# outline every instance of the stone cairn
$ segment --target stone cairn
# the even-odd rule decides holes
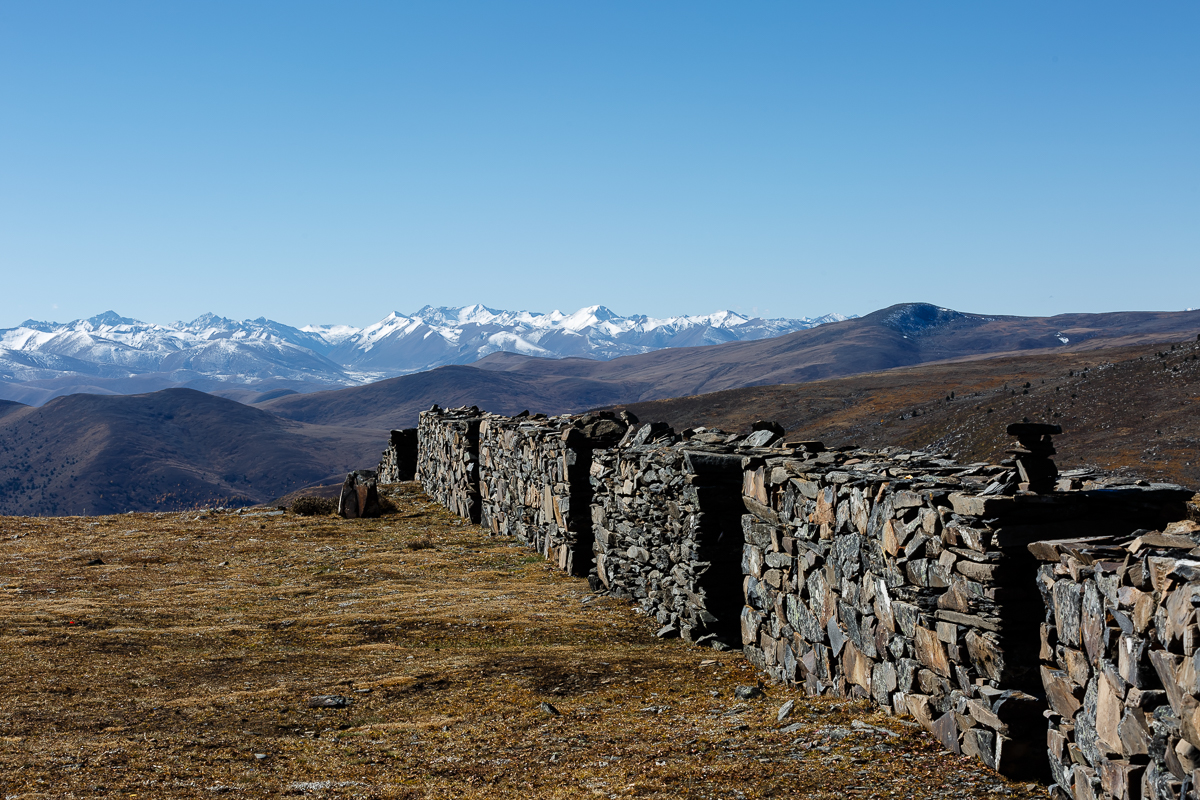
[[[648,423],[632,429],[615,449],[594,451],[591,470],[593,493],[591,512],[595,533],[595,566],[593,586],[635,601],[660,624],[659,637],[675,636],[723,648],[737,642],[737,622],[743,602],[738,569],[741,548],[739,488],[741,484],[743,452],[757,452],[781,438],[776,430],[760,430],[747,437],[702,429],[689,430],[679,437],[663,423]]]
[[[631,421],[637,422],[632,416],[601,412],[576,416],[529,416],[527,411],[513,418],[488,414],[481,421],[479,437],[481,524],[494,535],[511,535],[548,559],[559,568],[573,575],[585,576],[592,570],[591,469],[593,449],[611,447],[623,438]]]
[[[475,523],[479,523],[481,518],[478,459],[480,426],[484,415],[474,406],[442,410],[435,404],[430,410],[420,414],[418,428],[418,453],[416,477],[429,497],[452,512]]]
[[[808,442],[793,453],[746,461],[743,571],[747,603],[742,616],[743,644],[748,658],[778,680],[803,682],[809,692],[867,697],[896,713],[912,715],[953,752],[967,753],[1010,777],[1036,777],[1046,772],[1045,760],[1034,750],[1045,726],[1038,668],[1038,626],[1042,605],[1033,588],[1037,567],[1026,545],[1077,530],[1132,531],[1146,507],[1173,503],[1173,489],[1134,489],[1130,498],[1119,492],[1077,492],[1046,496],[1023,492],[1010,497],[1001,493],[1013,484],[1013,471],[997,464],[960,465],[937,455],[893,449],[825,451]]]
[[[1046,609],[1041,638],[1041,672],[1049,706],[1047,742],[1050,768],[1057,796],[1075,798],[1180,800],[1200,792],[1200,559],[1200,525],[1186,520],[1164,525],[1161,532],[1141,531],[1134,540],[1099,537],[1036,543],[1029,548],[1043,562],[1038,577]]]
[[[388,484],[413,481],[416,475],[418,452],[418,432],[416,428],[391,430],[388,447],[384,451],[377,471],[379,483]]]
[[[381,516],[382,510],[377,490],[377,473],[371,470],[358,470],[348,474],[340,492],[337,513],[344,518],[373,518]]]
[[[1018,438],[1018,445],[1006,452],[1013,455],[1020,480],[1017,485],[1021,490],[1047,494],[1055,489],[1058,476],[1058,471],[1051,457],[1056,453],[1051,439],[1051,435],[1059,435],[1063,432],[1059,425],[1026,422],[1010,424],[1007,428],[1007,434]]]

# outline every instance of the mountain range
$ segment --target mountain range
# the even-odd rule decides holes
[[[475,404],[500,413],[516,413],[524,408],[549,413],[577,412],[593,407],[700,395],[742,387],[802,383],[954,359],[992,358],[1013,354],[1076,352],[1191,337],[1200,331],[1200,312],[1125,312],[1034,317],[971,314],[924,303],[904,303],[854,318],[762,340],[663,350],[601,361],[573,358],[549,360],[505,352],[494,353],[470,365],[456,365],[339,390],[280,397],[259,402],[258,407],[304,423],[395,428],[416,425],[417,414],[434,403],[446,406]]]
[[[28,320],[13,328],[0,329],[0,398],[37,405],[57,396],[79,393],[133,394],[173,387],[194,388],[241,401],[254,402],[285,394],[356,385],[453,364],[469,364],[498,351],[552,359],[569,357],[602,360],[663,349],[769,338],[847,318],[834,314],[812,319],[760,319],[723,311],[708,315],[653,318],[642,315],[622,317],[602,306],[590,306],[571,314],[500,311],[476,304],[460,308],[426,307],[411,315],[395,313],[370,326],[316,325],[297,328],[263,318],[235,321],[207,313],[190,322],[158,325],[123,317],[113,311],[68,323]]]
[[[509,415],[524,410],[557,413],[683,397],[675,402],[634,406],[644,419],[665,418],[680,427],[698,424],[741,425],[758,418],[775,417],[795,436],[885,444],[904,440],[912,446],[938,440],[967,454],[1003,447],[1004,424],[1024,417],[1061,419],[1065,428],[1088,427],[1093,433],[1075,457],[1105,446],[1105,466],[1143,467],[1167,454],[1184,469],[1176,479],[1195,479],[1193,417],[1200,312],[1132,312],[1026,317],[971,314],[922,303],[905,303],[855,318],[761,340],[659,350],[605,360],[571,357],[552,359],[496,351],[472,364],[456,364],[335,390],[261,397],[252,405],[181,388],[129,396],[79,395],[57,398],[39,407],[0,401],[0,514],[105,513],[268,501],[306,486],[337,484],[348,469],[375,466],[388,429],[411,426],[429,405],[472,405]],[[1120,355],[1128,364],[1112,368],[1110,354],[1132,346],[1143,348]],[[1108,388],[1075,380],[1079,369]],[[968,448],[962,434],[979,440]],[[943,422],[915,428],[924,419]]]

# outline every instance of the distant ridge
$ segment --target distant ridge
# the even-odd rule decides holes
[[[575,411],[673,397],[682,399],[636,408],[681,424],[745,425],[765,415],[835,442],[899,441],[917,447],[939,438],[942,446],[970,452],[1003,445],[1003,425],[1013,417],[1058,413],[1073,425],[1090,425],[1094,447],[1076,446],[1075,455],[1104,451],[1110,463],[1137,467],[1169,456],[1173,471],[1194,479],[1193,397],[1200,312],[1139,312],[1035,318],[983,316],[915,302],[772,339],[657,351],[605,361],[581,358],[547,359],[497,352],[472,365],[455,365],[338,390],[260,398],[256,407],[182,388],[132,396],[73,395],[35,407],[0,400],[0,513],[45,515],[185,508],[270,501],[302,487],[339,483],[347,470],[376,465],[389,428],[410,426],[429,405],[476,405],[498,413]],[[1112,387],[1092,396],[1090,387],[1103,385],[1089,373],[1083,385],[1069,372],[1088,365]],[[1136,442],[1112,433],[1136,408]],[[1129,362],[1118,370],[1095,370],[1111,353]],[[1188,349],[1147,344],[1190,341]],[[1017,387],[1037,377],[1027,396]]]
[[[581,357],[602,360],[665,348],[702,345],[767,338],[845,318],[838,315],[799,319],[752,319],[730,311],[659,319],[639,315],[623,317],[602,306],[588,306],[572,314],[499,311],[478,304],[459,308],[425,307],[411,316],[394,313],[366,329],[342,325],[293,327],[262,318],[238,321],[210,314],[168,325],[148,324],[110,311],[70,323],[29,320],[14,328],[0,330],[0,398],[35,404],[70,393],[134,394],[172,387],[196,388],[249,403],[285,392],[301,392],[355,385],[452,364],[466,364],[500,351],[544,358]]]
[[[1021,352],[1066,352],[1193,337],[1200,331],[1200,312],[1121,312],[1106,314],[1071,314],[1044,318],[969,314],[924,303],[904,303],[859,317],[763,340],[657,351],[603,361],[578,358],[547,360],[510,353],[493,353],[471,366],[440,369],[343,390],[282,397],[260,406],[283,416],[312,423],[400,427],[415,424],[417,414],[432,404],[474,404],[508,414],[526,407],[551,413],[580,411],[593,406],[689,396],[749,386],[801,383],[953,359],[983,358]]]

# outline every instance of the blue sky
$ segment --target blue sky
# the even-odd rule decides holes
[[[369,324],[393,310],[481,302],[492,307],[546,311],[601,303],[620,313],[705,313],[725,308],[775,317],[862,312],[917,299],[969,311],[1026,315],[1200,306],[1200,6],[1193,2],[962,3],[460,2],[48,2],[0,4],[0,328],[32,318],[67,320],[109,310],[159,323],[214,313],[287,322]]]

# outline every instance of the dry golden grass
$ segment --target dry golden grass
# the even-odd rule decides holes
[[[756,678],[741,656],[653,639],[654,624],[615,599],[590,599],[586,582],[557,573],[531,553],[451,517],[409,486],[397,498],[401,513],[376,520],[341,520],[335,517],[140,514],[95,518],[0,518],[0,795],[9,798],[174,797],[555,798],[639,796],[665,798],[1034,796],[1043,789],[1006,782],[975,763],[943,753],[924,732],[858,704],[805,698],[795,690],[766,686],[767,698],[739,703],[732,690]],[[309,698],[335,694],[351,698],[346,709],[308,708]],[[779,724],[775,711],[789,698],[797,701],[792,717]],[[850,727],[857,720],[891,729],[894,737]]]

